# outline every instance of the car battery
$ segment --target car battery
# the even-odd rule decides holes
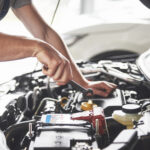
[[[85,143],[89,145],[92,143],[92,135],[89,134],[89,128],[91,128],[90,124],[85,121],[79,120],[72,120],[70,114],[46,114],[41,117],[41,120],[36,130],[35,134],[35,138],[31,141],[30,145],[29,150],[58,150],[56,149],[63,150],[69,150],[78,143],[83,142],[81,143]],[[87,124],[87,127],[84,125]]]

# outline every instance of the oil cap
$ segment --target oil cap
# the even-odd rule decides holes
[[[122,106],[122,111],[126,113],[128,113],[135,114],[140,112],[141,110],[141,109],[140,105],[134,104],[126,104]]]
[[[93,103],[93,101],[92,100],[88,100],[88,102],[82,102],[81,105],[81,109],[85,111],[90,110],[91,110],[95,107],[97,107],[97,105]]]

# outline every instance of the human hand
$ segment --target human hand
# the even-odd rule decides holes
[[[114,84],[109,82],[103,81],[88,81],[86,85],[83,87],[87,88],[91,88],[93,90],[93,94],[98,95],[104,97],[108,97],[111,93],[113,90],[117,88],[117,85]]]
[[[60,53],[53,48],[53,47],[46,43],[41,43],[38,48],[39,49],[36,53],[35,55],[40,62],[44,65],[42,69],[43,73],[48,76],[52,77],[57,83],[58,85],[62,85],[66,84],[69,80],[72,80],[72,71],[70,66],[70,62]]]

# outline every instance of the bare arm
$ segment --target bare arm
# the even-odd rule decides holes
[[[12,36],[6,34],[0,33],[0,61],[14,60],[17,59],[28,57],[32,57],[36,51],[36,44],[35,40],[30,40],[26,38],[22,37]]]
[[[38,60],[47,67],[47,69],[43,68],[43,73],[49,76],[53,77],[54,80],[60,84],[65,84],[70,80],[72,79],[72,74],[69,61],[65,58],[62,54],[55,50],[55,48],[50,45],[49,44],[36,39],[28,39],[23,37],[6,35],[7,34],[0,33],[0,61],[5,61],[19,59],[29,57],[37,57]]]
[[[24,24],[27,28],[34,36],[35,37],[45,41],[46,42],[52,45],[67,58],[68,58],[71,64],[71,66],[73,74],[73,80],[77,82],[83,86],[87,88],[92,88],[95,94],[101,95],[105,97],[109,95],[112,90],[116,87],[115,85],[107,82],[90,82],[85,79],[76,65],[73,59],[69,53],[67,49],[67,48],[59,35],[50,27],[46,24],[40,16],[35,9],[33,5],[27,5],[23,7],[13,10],[16,15]]]

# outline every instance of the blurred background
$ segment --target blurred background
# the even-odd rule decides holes
[[[150,10],[145,7],[139,0],[60,0],[60,4],[55,17],[53,24],[51,25],[62,37],[68,46],[71,53],[76,60],[81,59],[85,60],[91,58],[89,57],[94,56],[106,51],[121,50],[127,50],[139,53],[141,53],[146,50],[150,47],[150,29],[149,25],[150,21]],[[27,72],[32,71],[36,68],[37,64],[37,60],[32,58],[29,58],[21,60],[6,62],[0,62],[1,75],[0,76],[0,82],[3,82],[12,78],[17,75]],[[32,35],[27,31],[23,25],[14,15],[11,10],[10,10],[6,17],[0,22],[0,32],[1,32],[13,35],[19,35],[23,36],[32,37]],[[33,4],[37,9],[39,13],[48,24],[50,25],[58,0],[33,0]]]
[[[91,24],[94,24],[98,22],[110,22],[113,20],[117,20],[119,21],[129,19],[145,19],[149,20],[150,18],[150,11],[144,5],[143,6],[139,0],[60,0],[60,4],[53,24],[53,28],[54,28],[61,33],[63,33],[69,30],[83,26]],[[30,35],[24,27],[18,20],[14,15],[10,8],[10,10],[6,17],[0,23],[0,31],[3,32],[11,34],[25,35],[30,36]],[[34,5],[37,9],[40,14],[48,24],[50,24],[52,17],[53,14],[57,4],[58,0],[32,0],[32,1]],[[84,19],[86,20],[81,19],[84,15]]]

